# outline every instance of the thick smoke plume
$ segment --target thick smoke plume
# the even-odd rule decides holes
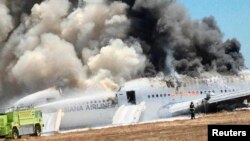
[[[216,23],[214,17],[206,17],[200,21],[192,20],[184,7],[173,0],[77,0],[1,0],[0,5],[0,44],[1,48],[0,55],[0,85],[1,101],[56,85],[84,89],[93,87],[103,88],[111,90],[117,89],[120,84],[132,79],[145,76],[153,76],[160,72],[170,75],[176,73],[193,76],[199,76],[201,73],[215,71],[214,72],[235,74],[244,67],[244,61],[240,49],[240,43],[235,39],[229,39],[224,42],[222,33]]]
[[[153,1],[149,0],[138,0],[134,1],[128,0],[124,0],[130,4],[129,17],[131,21],[130,35],[141,40],[144,51],[145,52],[157,71],[161,71],[164,69],[171,70],[169,67],[164,65],[168,55],[172,56],[172,65],[177,72],[181,74],[185,74],[193,76],[196,76],[205,71],[217,71],[221,73],[237,73],[244,65],[244,61],[241,53],[240,52],[240,44],[236,39],[228,40],[225,42],[222,41],[223,35],[216,23],[213,17],[206,17],[200,21],[195,21],[191,19],[183,6],[172,0],[157,0]],[[173,54],[169,54],[170,51]]]

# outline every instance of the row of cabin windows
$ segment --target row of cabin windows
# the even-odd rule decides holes
[[[215,91],[213,90],[211,91],[200,91],[200,94],[203,94],[212,93],[210,92],[215,93]]]
[[[235,89],[231,89],[233,90],[230,89],[228,90],[220,90],[221,93],[226,92],[224,93],[229,92],[235,92]],[[210,92],[215,93],[215,91],[213,90],[211,91],[200,91],[200,94],[203,94],[212,93]],[[189,91],[188,93],[190,93]]]
[[[232,89],[226,90],[227,89],[223,90],[220,90],[221,93],[234,92],[235,92],[235,89],[230,90]],[[200,94],[206,94],[207,92],[209,93],[213,92],[211,93],[215,93],[215,91],[213,90],[211,91],[200,91]]]
[[[162,97],[170,96],[170,94],[154,94],[156,95],[152,94],[154,95],[148,95],[148,98],[154,98],[157,97],[155,98]]]
[[[152,98],[150,97],[154,98],[154,97],[158,98],[159,97],[163,97],[170,96],[170,94],[154,94],[156,95],[152,94],[154,95],[148,95],[148,98]],[[213,92],[211,93],[215,93],[215,91],[213,90],[211,91],[200,91],[200,94],[207,94],[207,92],[209,93]],[[233,90],[221,90],[221,93],[226,92],[224,93],[229,92],[235,92],[235,89],[231,89]],[[190,93],[192,92],[187,92]],[[182,93],[181,91],[180,93]],[[193,93],[194,93],[194,92],[193,91]]]
[[[96,101],[92,101],[86,102],[86,104],[99,103],[103,103],[111,101],[109,100],[100,100]]]
[[[231,89],[233,90],[230,89],[228,90],[220,90],[221,93],[223,93],[226,92],[224,93],[229,92],[235,92],[235,89]],[[210,92],[215,93],[215,91],[213,90],[211,91],[200,91],[200,94],[203,94],[212,93]],[[190,93],[190,92],[189,91],[189,93]]]
[[[229,90],[231,89],[227,90],[221,90],[221,93],[226,92],[224,93],[229,92],[235,92],[235,89]]]

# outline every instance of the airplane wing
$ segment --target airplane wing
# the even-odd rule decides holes
[[[235,92],[219,94],[214,95],[216,94],[207,95],[207,98],[203,99],[205,98],[195,100],[191,100],[194,102],[196,108],[197,107],[206,106],[203,104],[211,104],[224,101],[230,100],[247,96],[250,96],[250,89],[248,90],[243,90]],[[187,101],[185,102],[175,103],[166,105],[162,107],[159,111],[160,114],[162,115],[162,114],[166,115],[166,112],[169,116],[173,116],[178,115],[182,113],[187,113],[189,110],[189,106],[191,101]],[[203,102],[207,101],[206,102],[206,103]]]
[[[168,105],[168,110],[170,113],[174,113],[179,112],[185,110],[185,111],[188,110],[189,112],[189,106],[191,102],[192,101],[186,101],[188,102],[183,102],[174,104],[172,105]],[[193,100],[193,102],[195,106],[196,107],[197,107],[201,105],[202,105],[202,103],[203,99],[196,99],[198,100]]]
[[[226,93],[221,94],[217,95],[212,95],[211,97],[207,102],[208,104],[217,103],[215,102],[220,102],[233,99],[239,98],[247,96],[250,96],[250,89],[246,90],[241,90],[236,92]]]
[[[169,117],[178,115],[188,113],[189,109],[189,104],[190,106],[191,101],[186,101],[184,102],[175,103],[171,104],[168,104],[160,108],[158,112],[158,116],[163,117],[167,117],[165,116]],[[193,104],[194,102],[195,107],[199,107],[203,105],[203,103],[204,99],[195,99],[197,100],[192,100]]]

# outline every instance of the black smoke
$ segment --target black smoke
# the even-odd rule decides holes
[[[206,17],[200,21],[192,20],[187,13],[186,9],[175,1],[173,0],[158,0],[154,1],[148,0],[122,0],[130,6],[128,10],[128,15],[132,22],[129,35],[139,39],[144,49],[144,52],[152,63],[157,72],[162,71],[169,73],[170,67],[173,67],[180,74],[184,74],[192,76],[196,76],[203,72],[210,71],[216,71],[220,73],[227,73],[234,74],[241,70],[244,66],[244,60],[240,50],[241,46],[237,39],[229,39],[224,42],[223,39],[223,35],[213,16]],[[167,52],[171,52],[172,60],[170,60],[172,64],[171,66],[166,65],[166,58],[169,53]]]

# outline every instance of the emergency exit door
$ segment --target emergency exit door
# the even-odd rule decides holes
[[[126,96],[127,94],[127,102],[131,104],[136,104],[136,102],[135,91],[127,91]]]

